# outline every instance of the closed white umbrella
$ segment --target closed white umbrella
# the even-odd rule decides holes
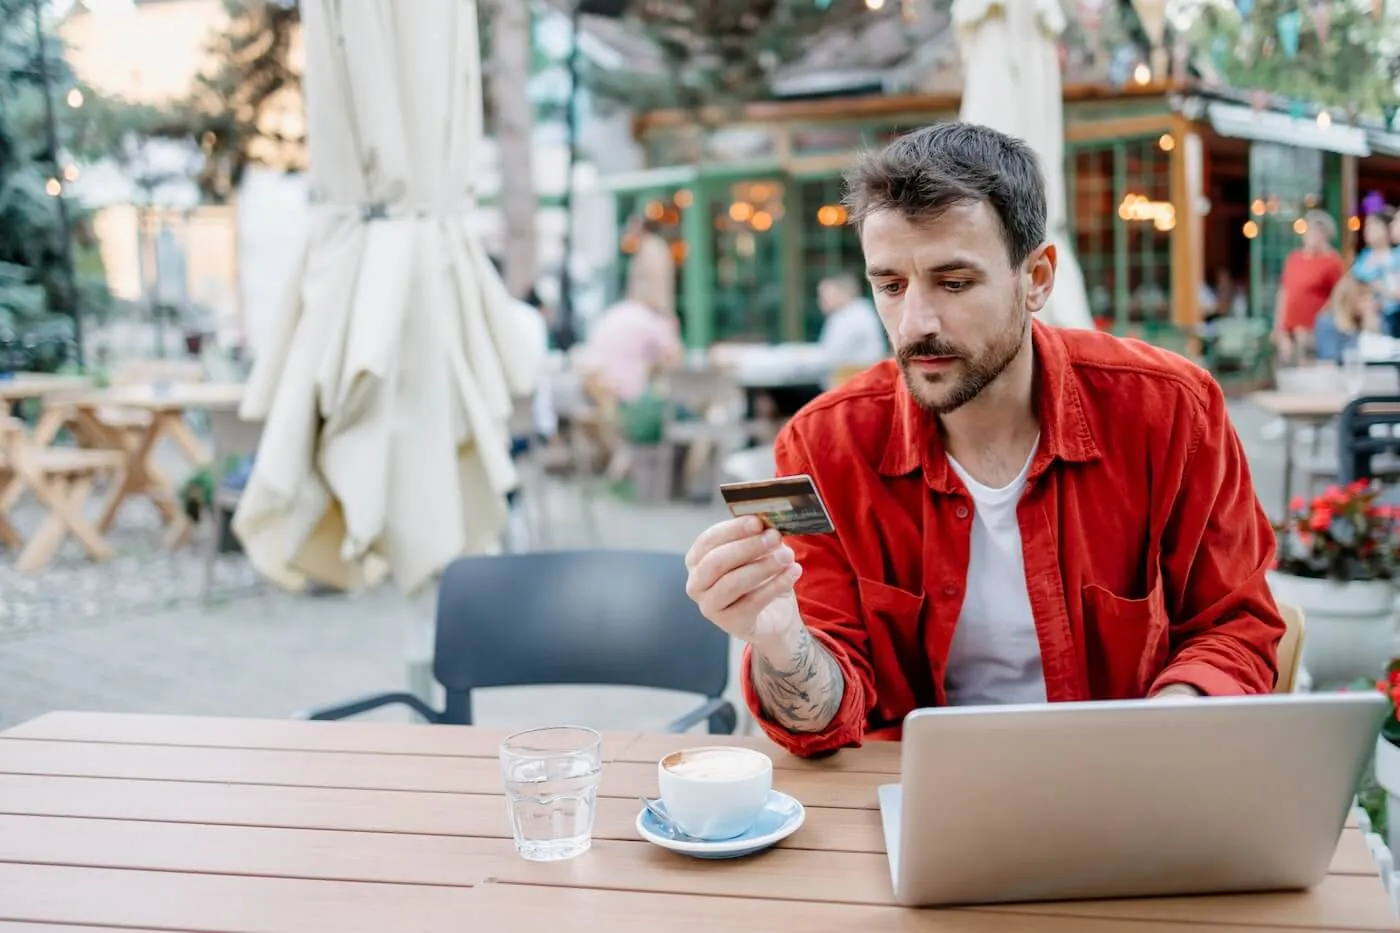
[[[1094,326],[1081,270],[1067,228],[1064,159],[1062,82],[1056,41],[1067,25],[1059,0],[953,0],[952,17],[965,70],[960,117],[963,121],[985,125],[1022,139],[1037,153],[1047,180],[1047,232],[1058,253],[1058,269],[1052,298],[1040,316],[1049,323],[1069,327],[1090,328]]]
[[[406,593],[420,592],[454,556],[494,549],[507,523],[505,495],[516,483],[506,428],[513,398],[531,393],[544,356],[513,316],[509,297],[473,228],[483,112],[476,12],[473,0],[302,0],[311,210],[309,233],[290,300],[253,370],[241,415],[266,422],[257,460],[234,520],[234,529],[258,571],[291,587],[309,579],[347,589],[390,575]]]

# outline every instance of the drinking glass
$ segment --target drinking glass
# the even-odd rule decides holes
[[[590,849],[601,760],[601,734],[587,727],[565,726],[530,729],[507,736],[500,748],[500,763],[516,851],[527,860],[552,861],[574,858]]]

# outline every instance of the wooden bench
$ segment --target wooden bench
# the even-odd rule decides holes
[[[36,573],[51,561],[66,536],[71,534],[93,560],[104,560],[112,556],[112,550],[100,533],[83,515],[87,499],[99,479],[115,480],[124,468],[124,456],[118,451],[44,447],[35,446],[26,435],[22,424],[13,418],[0,419],[0,502],[7,504],[0,512],[0,544],[20,550],[16,568],[25,573]],[[8,510],[27,490],[47,512],[43,524],[29,541],[25,542],[8,517]]]

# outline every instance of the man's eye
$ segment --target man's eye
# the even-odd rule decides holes
[[[967,290],[971,286],[970,282],[963,280],[945,280],[942,284],[946,290],[954,292],[959,292]]]
[[[903,284],[896,282],[890,282],[879,285],[878,289],[882,294],[893,295],[898,294],[903,288]]]

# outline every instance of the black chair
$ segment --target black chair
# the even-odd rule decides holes
[[[1400,460],[1396,455],[1400,448],[1400,437],[1396,433],[1400,428],[1400,395],[1372,395],[1353,398],[1340,413],[1337,428],[1337,444],[1339,460],[1338,479],[1342,485],[1360,479],[1393,479],[1400,474]],[[1384,429],[1376,435],[1372,429],[1377,427]]]
[[[707,719],[711,733],[733,733],[738,722],[735,707],[722,697],[729,675],[730,637],[703,617],[685,591],[687,571],[679,554],[617,550],[583,550],[459,558],[442,575],[437,608],[433,674],[445,689],[445,709],[437,711],[410,693],[388,693],[302,714],[299,718],[334,721],[393,704],[407,705],[431,723],[472,724],[471,691],[481,687],[550,685],[607,685],[647,687],[697,693],[707,698],[701,706],[670,724],[667,731],[682,732]]]

